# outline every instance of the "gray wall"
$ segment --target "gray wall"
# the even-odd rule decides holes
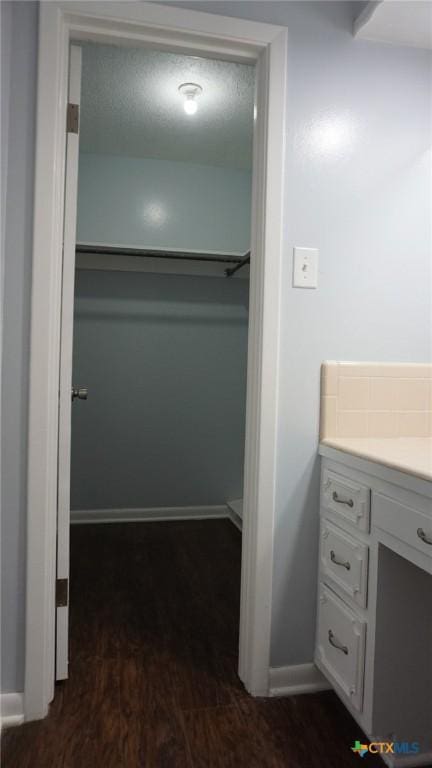
[[[323,359],[418,361],[431,361],[431,185],[431,52],[352,39],[352,16],[357,4],[337,2],[196,2],[185,4],[197,9],[289,26],[286,237],[282,300],[281,366],[271,662],[275,666],[308,662],[312,657],[314,637],[318,518],[319,463],[317,456],[319,405],[319,367]],[[293,245],[315,246],[320,249],[319,290],[313,291],[291,289]]]
[[[300,10],[296,3],[290,14],[291,65],[287,176],[297,182],[288,186],[286,215],[287,249],[283,283],[290,285],[292,245],[309,244],[320,247],[320,280],[318,292],[287,290],[281,342],[283,364],[280,381],[278,503],[275,537],[274,588],[272,636],[272,664],[292,664],[311,660],[314,637],[316,574],[309,564],[317,561],[318,525],[317,521],[319,464],[316,455],[319,412],[319,365],[325,359],[420,362],[432,360],[431,289],[431,53],[350,39],[350,20],[339,4]],[[332,126],[340,137],[335,147]]]
[[[428,222],[430,129],[428,106],[430,95],[430,53],[353,39],[351,35],[352,5],[347,3],[193,2],[191,8],[288,25],[290,30],[286,228],[286,258],[282,297],[284,309],[282,321],[280,409],[272,648],[272,665],[299,663],[311,660],[314,627],[317,538],[318,467],[316,457],[318,418],[318,366],[323,358],[417,361],[431,360],[429,226]],[[25,541],[16,534],[22,524],[22,490],[10,488],[9,525],[4,572],[11,566],[8,620],[18,646],[6,642],[4,667],[10,671],[4,689],[22,687],[22,582]],[[27,128],[10,132],[10,152],[17,153],[30,174],[33,142],[31,119],[34,93],[36,26],[32,9],[22,3],[15,4],[32,29],[25,51],[14,49],[15,78],[23,77],[18,108],[25,110]],[[317,245],[321,250],[320,290],[303,292],[290,289],[292,244]],[[350,152],[335,141],[339,130],[324,132],[322,122],[338,116],[352,119],[355,127]],[[19,257],[27,260],[19,284],[5,283],[18,306],[28,288],[30,269],[27,246],[20,246]],[[15,420],[10,419],[6,438],[14,444],[22,433],[24,407],[15,401]],[[25,359],[29,334],[18,335],[14,326],[7,333],[15,339],[16,356]],[[30,232],[31,211],[21,203],[25,233]],[[20,178],[20,194],[25,201],[29,180]],[[18,258],[16,252],[8,252],[6,259]]]
[[[190,163],[83,153],[80,155],[79,174],[77,240],[83,242],[100,242],[150,248],[183,249],[223,251],[244,253],[250,249],[251,171],[208,166]]]
[[[248,318],[248,281],[135,273],[77,271],[73,375],[75,384],[89,386],[91,398],[84,404],[76,401],[73,408],[72,435],[71,508],[82,510],[223,504],[242,495]],[[160,248],[247,252],[250,241],[251,175],[248,171],[169,161],[82,153],[80,157],[77,234],[78,241]]]
[[[221,504],[242,495],[247,347],[248,281],[117,272],[77,272],[73,382],[90,386],[90,397],[86,404],[76,402],[73,409],[72,438],[71,506],[80,510]],[[78,241],[161,248],[247,252],[250,241],[250,172],[181,162],[82,153],[80,157],[77,234]]]
[[[4,327],[2,373],[2,429],[1,462],[2,477],[1,502],[2,517],[1,524],[2,587],[1,636],[2,646],[1,691],[14,691],[23,689],[23,675],[25,587],[26,446],[28,385],[32,215],[33,199],[33,163],[37,22],[37,4],[19,2],[8,4],[9,8],[2,9],[2,63],[6,64],[4,72],[9,74],[9,92],[7,166],[6,230],[1,234],[5,252],[4,297]],[[7,88],[3,94],[4,82],[2,78],[2,112]],[[7,23],[3,29],[3,12]]]
[[[88,402],[74,402],[72,426],[72,509],[125,508],[219,504],[242,494],[248,313],[248,281],[141,273],[77,271],[73,379],[77,385],[88,385],[90,393]]]

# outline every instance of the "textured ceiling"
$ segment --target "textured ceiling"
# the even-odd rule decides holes
[[[254,80],[254,68],[246,65],[150,50],[91,44],[83,44],[83,64],[80,151],[88,152],[167,159],[234,168],[251,168]],[[183,99],[177,90],[180,84],[192,81],[198,83],[204,89],[198,100],[198,112],[192,116],[186,115],[183,108]]]

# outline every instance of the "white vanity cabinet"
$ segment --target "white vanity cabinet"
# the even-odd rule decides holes
[[[367,592],[369,547],[367,543],[358,539],[349,532],[331,522],[328,518],[324,517],[321,522],[320,565],[322,581],[331,587],[343,597],[353,601],[356,605],[365,608],[367,604]]]
[[[319,614],[317,638],[317,657],[322,668],[326,670],[327,676],[343,693],[357,710],[361,710],[363,693],[366,626],[366,622],[345,603],[330,589],[321,582],[319,594]]]
[[[371,741],[392,742],[395,752],[381,755],[389,766],[432,766],[432,483],[321,444],[322,465],[321,478],[319,575],[315,663],[327,678]]]

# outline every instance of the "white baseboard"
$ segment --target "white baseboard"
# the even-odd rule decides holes
[[[223,518],[232,519],[228,507],[224,505],[211,505],[207,506],[167,507],[143,508],[127,508],[87,510],[72,510],[70,516],[71,524],[80,524],[138,522],[184,520],[193,520]]]
[[[243,498],[240,499],[230,500],[227,501],[227,503],[228,507],[235,513],[238,518],[242,519],[243,517]]]
[[[269,671],[269,690],[270,696],[287,696],[299,694],[316,692],[330,689],[331,685],[313,663],[304,664],[280,667],[272,667]]]
[[[13,692],[11,693],[0,693],[0,710],[1,716],[0,723],[1,731],[3,728],[21,725],[24,721],[24,702],[22,693]]]
[[[243,505],[243,499],[238,499],[231,501],[227,501],[227,505],[228,511],[229,516],[234,525],[242,532]]]
[[[228,517],[238,530],[242,531],[242,519],[237,516],[232,510],[228,508]]]

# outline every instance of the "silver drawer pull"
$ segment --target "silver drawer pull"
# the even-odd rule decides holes
[[[339,650],[345,654],[346,655],[348,655],[349,651],[347,646],[343,645],[336,639],[334,634],[331,629],[328,632],[328,639],[330,644],[335,648]]]
[[[418,528],[417,530],[417,534],[420,539],[425,543],[429,545],[432,545],[432,538],[428,536],[422,528]]]
[[[333,563],[339,566],[341,566],[345,568],[349,571],[351,567],[350,562],[348,561],[339,560],[333,550],[331,550],[330,554],[330,558]]]
[[[337,503],[344,504],[352,508],[354,506],[354,502],[353,499],[344,499],[339,497],[336,491],[334,491],[332,495],[332,499]]]

